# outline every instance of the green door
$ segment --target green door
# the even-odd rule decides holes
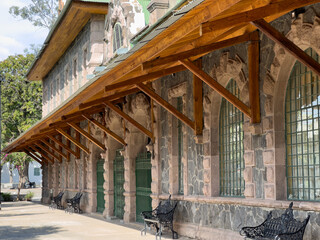
[[[151,194],[151,155],[148,151],[144,153],[140,153],[136,159],[136,221],[139,222],[143,222],[141,215],[140,215],[142,211],[151,211],[152,209],[152,200],[150,196]]]
[[[98,212],[102,213],[103,212],[105,208],[104,191],[103,185],[104,185],[104,166],[104,161],[103,159],[99,159],[101,160],[97,161],[97,212]]]
[[[116,156],[114,162],[114,215],[119,218],[123,220],[125,200],[123,194],[124,192],[124,157],[120,155],[120,150],[116,150]]]

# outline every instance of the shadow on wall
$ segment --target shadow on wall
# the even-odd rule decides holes
[[[20,227],[4,226],[0,226],[1,239],[12,240],[21,239],[28,240],[35,239],[39,236],[48,235],[63,231],[60,228],[51,226],[37,227]]]

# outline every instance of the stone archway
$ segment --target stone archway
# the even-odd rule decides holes
[[[219,181],[219,122],[220,108],[222,97],[216,92],[211,89],[208,92],[204,97],[203,101],[204,109],[204,128],[203,132],[204,156],[203,164],[204,172],[204,183],[203,192],[205,196],[219,196],[219,190],[220,186]],[[248,104],[249,100],[248,87],[248,80],[245,76],[243,69],[245,64],[238,55],[233,59],[229,58],[229,53],[225,52],[220,57],[220,61],[218,66],[214,66],[210,73],[210,75],[225,87],[231,79],[235,80],[240,90],[240,98],[244,103]],[[245,178],[246,184],[246,190],[245,195],[249,197],[253,197],[254,190],[254,186],[252,181],[252,177]],[[246,165],[245,172],[252,171],[251,167]],[[245,155],[248,154],[249,150],[245,150]],[[246,117],[244,121],[249,121]],[[245,135],[245,140],[249,137]],[[253,156],[253,153],[249,153]]]
[[[276,44],[274,48],[275,57],[271,65],[270,70],[266,75],[263,84],[263,92],[265,96],[264,107],[265,111],[265,115],[262,120],[263,122],[264,130],[266,133],[266,143],[267,147],[263,155],[263,159],[266,170],[266,175],[265,194],[266,198],[271,199],[283,200],[287,198],[286,193],[287,193],[286,184],[282,184],[286,181],[286,153],[285,130],[285,99],[288,80],[292,69],[296,61],[296,59],[288,53],[280,46]],[[290,40],[303,50],[305,50],[310,47],[319,54],[320,52],[320,18],[315,16],[313,24],[303,22],[303,15],[299,15],[299,18],[292,22],[291,29],[286,36]]]

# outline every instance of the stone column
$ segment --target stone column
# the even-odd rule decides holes
[[[49,178],[48,169],[48,164],[44,164],[41,166],[42,172],[42,180],[43,178],[42,186],[42,197],[41,202],[44,203],[49,203],[50,201],[49,191],[48,184],[48,176]]]
[[[65,176],[64,183],[64,184],[66,191],[69,187],[69,162],[66,160],[64,164],[65,170],[64,178]]]
[[[80,189],[79,176],[79,171],[80,167],[79,167],[81,163],[81,159],[75,159],[74,172],[74,188],[78,190]]]

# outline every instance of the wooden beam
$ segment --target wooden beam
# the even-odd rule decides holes
[[[293,56],[302,63],[309,68],[316,74],[320,77],[320,64],[310,56],[307,54],[281,33],[269,24],[265,21],[265,20],[261,19],[260,20],[256,20],[251,23],[255,26],[262,32],[271,39],[280,45]]]
[[[120,116],[126,120],[141,131],[142,132],[152,139],[153,137],[153,133],[151,132],[143,126],[128,115],[122,111],[117,107],[114,105],[109,101],[105,101],[106,106],[107,106],[114,111]]]
[[[35,146],[31,145],[30,147],[34,152],[36,155],[36,152],[40,153],[42,157],[42,159],[46,159],[44,160],[48,162],[46,163],[53,163],[54,161],[47,156],[41,149],[37,149]],[[32,152],[31,149],[30,151]]]
[[[77,158],[80,158],[80,155],[79,155],[74,151],[66,145],[61,141],[52,136],[48,136],[48,138],[49,138],[54,142],[58,144],[59,146],[63,148],[68,152],[72,154]],[[69,160],[68,158],[67,160]]]
[[[223,97],[237,108],[247,116],[251,119],[251,111],[249,107],[231,93],[227,90],[210,76],[195,65],[189,60],[185,59],[187,60],[180,60],[180,62],[184,65],[193,73],[197,76]]]
[[[100,106],[102,102],[107,101],[112,101],[116,99],[124,97],[128,95],[133,94],[139,91],[137,88],[133,88],[128,90],[120,92],[119,92],[109,96],[101,98],[85,103],[83,103],[79,105],[79,109],[84,109],[90,107],[92,107],[96,105]],[[86,111],[86,112],[83,111],[79,114],[90,114],[90,113]]]
[[[77,125],[74,123],[68,122],[67,124],[73,128],[85,137],[90,141],[100,148],[101,149],[105,151],[106,151],[106,149],[104,145],[95,138],[89,134],[89,133],[85,131]],[[76,141],[80,143],[78,140]]]
[[[66,159],[67,159],[67,155],[62,152],[62,151],[57,148],[56,147],[55,145],[48,142],[43,139],[39,140],[49,147],[59,154],[61,156],[65,158]],[[58,159],[61,164],[62,160],[59,158],[60,159]]]
[[[190,119],[180,112],[174,107],[162,98],[151,89],[144,84],[141,83],[136,85],[137,87],[151,98],[160,105],[176,117],[192,129],[194,130],[194,122],[190,120]]]
[[[127,145],[123,139],[119,136],[107,128],[92,117],[88,116],[90,115],[84,114],[83,113],[83,117],[93,124],[98,127],[113,138],[120,143],[125,146]]]
[[[250,40],[250,34],[245,34],[245,35],[218,42],[214,42],[214,43],[203,46],[186,51],[171,55],[146,62],[142,64],[142,66],[143,70],[147,70],[156,66],[162,65],[178,61],[182,59],[186,59],[194,56],[203,55],[216,50],[227,47],[235,45],[240,43],[245,42]]]
[[[43,165],[43,162],[38,158],[28,151],[29,150],[23,149],[23,153],[24,152],[33,159],[42,165]]]
[[[52,158],[53,162],[55,158],[56,159],[59,160],[57,156],[55,155],[53,154],[55,153],[50,152],[49,149],[48,149],[39,142],[35,142],[34,145],[35,145],[43,150],[46,154],[50,155],[53,159]]]
[[[60,128],[55,129],[66,138],[69,140],[84,151],[85,152],[88,154],[90,154],[90,152],[88,148],[83,145],[78,141],[75,139],[70,135],[64,131]]]
[[[259,58],[260,54],[259,43],[259,34],[256,30],[256,39],[250,42],[248,48],[248,59],[249,81],[249,97],[251,113],[251,123],[260,123],[261,119],[260,114],[260,97],[259,76]]]
[[[202,80],[198,77],[195,75],[193,75],[193,101],[194,113],[195,127],[194,131],[196,136],[201,135],[202,135],[203,125],[203,109],[202,84]],[[201,70],[202,66],[202,61],[200,58],[199,61],[196,62],[197,65]]]
[[[105,92],[118,89],[123,87],[128,86],[147,81],[153,80],[178,72],[185,70],[185,67],[180,65],[181,66],[175,66],[170,68],[164,69],[146,74],[136,77],[132,78],[113,84],[109,85],[105,87]]]
[[[319,2],[319,0],[291,0],[290,2],[286,0],[281,0],[279,1],[270,1],[270,3],[263,6],[253,8],[247,11],[239,11],[239,13],[233,14],[229,16],[215,20],[206,22],[202,24],[202,30],[203,34],[220,29],[234,26],[238,24],[246,23],[271,16],[275,14],[279,14],[282,15],[287,13],[295,9],[309,5]]]

